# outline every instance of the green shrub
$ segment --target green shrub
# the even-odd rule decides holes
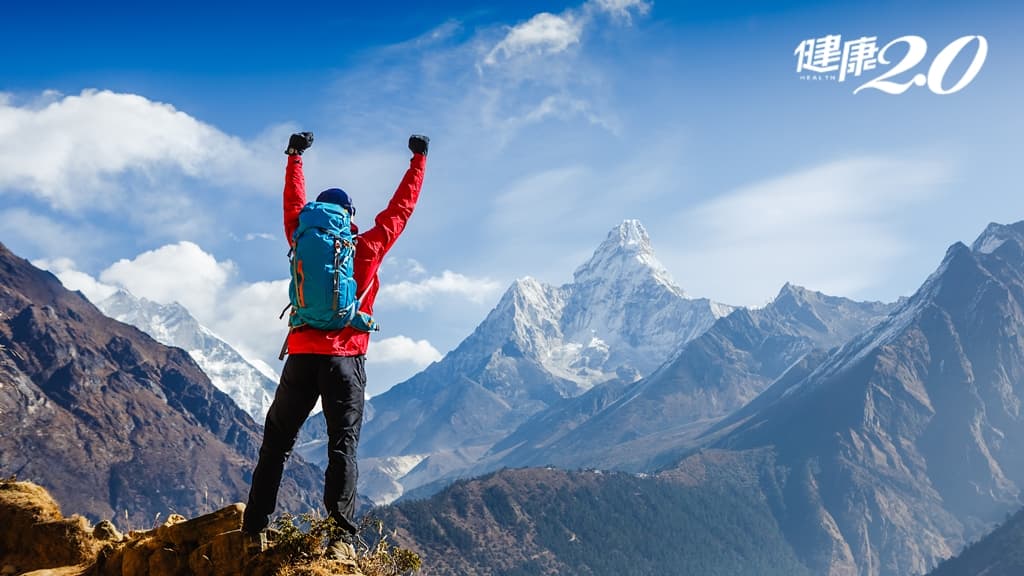
[[[296,517],[286,513],[275,520],[273,526],[277,532],[273,538],[273,548],[291,564],[321,563],[324,559],[325,548],[332,539],[340,536],[353,545],[356,552],[356,561],[361,571],[367,576],[400,576],[412,573],[420,569],[422,560],[416,553],[391,544],[385,531],[383,521],[365,516],[361,521],[356,534],[347,536],[336,524],[332,518],[323,518],[309,512]]]

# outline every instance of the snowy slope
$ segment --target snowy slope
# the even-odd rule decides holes
[[[247,360],[237,351],[207,328],[201,325],[184,307],[177,303],[164,305],[142,298],[138,298],[123,290],[95,304],[107,316],[132,325],[147,333],[160,343],[185,349],[207,375],[215,386],[228,395],[258,422],[262,423],[269,408],[276,386],[277,376],[265,365],[261,369]]]

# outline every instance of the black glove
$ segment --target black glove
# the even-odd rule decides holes
[[[429,144],[429,137],[422,135],[413,135],[409,137],[408,148],[415,154],[421,154],[425,156],[427,155]]]
[[[297,154],[300,155],[311,146],[314,140],[314,136],[312,132],[293,133],[289,140],[288,147],[285,152],[288,156]]]

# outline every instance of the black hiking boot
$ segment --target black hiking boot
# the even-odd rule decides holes
[[[273,543],[278,537],[280,533],[278,530],[271,528],[266,528],[256,533],[247,532],[243,528],[242,532],[246,539],[246,552],[250,557],[266,551],[271,547]]]
[[[243,531],[243,535],[245,536],[245,550],[247,555],[251,557],[266,551],[269,547],[269,541],[266,530],[254,533]]]

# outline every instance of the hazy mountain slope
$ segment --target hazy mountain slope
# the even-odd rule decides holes
[[[970,249],[962,243],[952,245],[938,270],[884,322],[825,357],[817,358],[779,382],[708,435],[712,447],[740,450],[771,448],[778,467],[789,475],[781,488],[780,523],[790,542],[815,573],[882,575],[921,574],[962,547],[963,542],[981,535],[1008,512],[1019,507],[1024,471],[1024,423],[1021,412],[1024,376],[1024,222],[1008,226],[991,225]]]
[[[1018,511],[995,530],[980,540],[970,545],[957,556],[942,563],[927,576],[1019,576],[1024,573],[1024,511]]]
[[[388,526],[397,527],[397,541],[420,552],[424,561],[423,574],[501,575],[572,574],[597,576],[687,574],[716,575],[757,574],[761,576],[810,576],[784,540],[767,506],[754,491],[738,485],[692,485],[680,477],[638,477],[622,473],[572,472],[550,469],[504,470],[480,479],[459,482],[427,500],[405,502],[376,511]]]

